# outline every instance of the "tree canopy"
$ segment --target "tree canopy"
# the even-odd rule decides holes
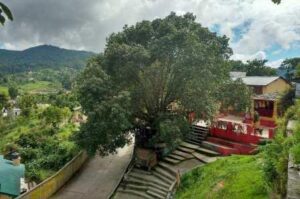
[[[170,145],[183,136],[188,129],[187,112],[194,111],[198,117],[209,118],[218,110],[219,104],[222,99],[217,93],[224,83],[230,81],[229,76],[230,69],[228,60],[232,52],[228,45],[228,38],[224,36],[218,36],[196,22],[193,14],[188,13],[183,16],[177,16],[174,12],[166,17],[149,21],[142,21],[133,26],[125,26],[122,32],[110,34],[104,53],[99,55],[89,62],[77,83],[79,100],[88,118],[87,123],[82,125],[81,129],[76,138],[79,144],[84,147],[91,153],[98,151],[103,155],[115,151],[117,147],[122,147],[129,141],[128,132],[133,129],[139,139],[144,141],[140,143],[145,147],[150,147],[156,143],[163,142]]]
[[[260,60],[256,59],[254,60],[248,60],[247,63],[243,63],[242,61],[233,61],[235,60],[230,61],[231,65],[232,71],[235,71],[246,72],[247,76],[269,76],[276,75],[276,69],[266,66],[267,60]]]
[[[281,64],[279,68],[279,69],[284,70],[285,76],[289,81],[296,79],[298,79],[300,76],[300,58],[298,57],[294,57],[296,58],[285,59]]]

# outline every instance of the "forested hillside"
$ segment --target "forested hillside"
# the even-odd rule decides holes
[[[23,72],[42,69],[57,69],[63,67],[80,68],[85,66],[86,61],[95,53],[85,51],[81,51],[69,50],[49,45],[42,45],[27,49],[22,51],[18,51],[6,50],[0,49],[0,73],[14,73]]]

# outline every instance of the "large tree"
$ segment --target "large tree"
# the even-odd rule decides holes
[[[104,52],[89,62],[77,83],[79,98],[84,111],[88,118],[87,124],[82,125],[81,130],[76,137],[79,144],[87,149],[91,153],[98,151],[103,154],[115,151],[117,147],[123,147],[128,141],[128,132],[134,130],[137,136],[138,144],[148,148],[159,142],[163,142],[171,145],[178,140],[188,131],[188,123],[186,117],[188,111],[195,111],[198,117],[209,118],[216,112],[222,99],[217,93],[225,82],[229,81],[229,68],[228,59],[233,52],[228,45],[228,38],[218,36],[202,26],[195,21],[195,16],[189,13],[181,16],[172,13],[164,19],[156,19],[152,21],[142,21],[133,26],[125,26],[122,32],[112,34],[107,40],[106,48]]]

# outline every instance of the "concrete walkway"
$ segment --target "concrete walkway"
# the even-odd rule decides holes
[[[51,198],[56,199],[106,199],[117,185],[123,173],[127,166],[130,161],[133,149],[133,145],[130,145],[118,150],[117,154],[106,156],[108,157],[101,157],[97,156],[89,160],[73,178],[59,191]]]

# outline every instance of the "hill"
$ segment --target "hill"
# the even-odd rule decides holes
[[[0,73],[15,73],[28,71],[32,71],[40,69],[55,69],[63,67],[82,68],[90,57],[94,55],[94,53],[85,51],[70,50],[61,48],[55,46],[47,45],[41,45],[34,47],[21,51],[17,51],[0,49]]]

